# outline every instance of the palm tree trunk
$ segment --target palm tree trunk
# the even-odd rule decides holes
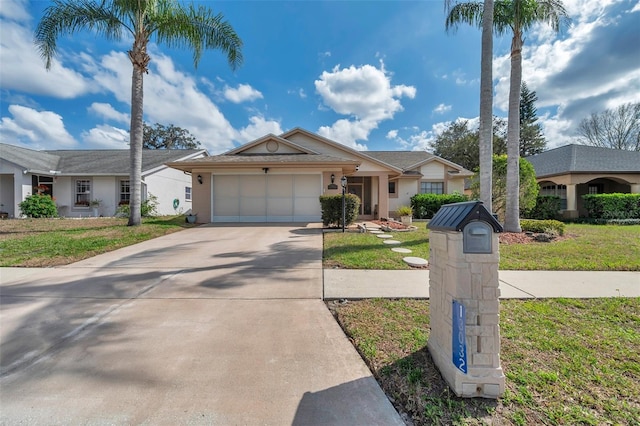
[[[130,138],[130,213],[128,226],[137,226],[141,224],[141,179],[142,157],[143,131],[143,76],[144,72],[134,62],[132,78],[131,109]]]
[[[509,103],[507,139],[507,182],[505,219],[504,230],[507,232],[521,232],[519,217],[519,148],[520,130],[519,107],[522,73],[522,59],[521,52],[523,43],[521,34],[516,32],[512,40]]]
[[[480,107],[479,152],[480,194],[480,199],[489,212],[493,212],[492,201],[492,165],[493,143],[493,131],[492,127],[493,121],[492,107],[493,101],[492,58],[493,46],[493,0],[484,0],[482,21],[481,64]]]

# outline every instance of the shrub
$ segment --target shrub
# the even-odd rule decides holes
[[[410,206],[402,205],[401,207],[400,205],[396,211],[399,216],[410,216],[413,214],[413,210]]]
[[[44,195],[34,194],[25,198],[25,200],[18,204],[21,211],[25,216],[33,218],[43,218],[56,217],[58,216],[56,204],[50,195]]]
[[[538,196],[536,199],[536,203],[534,208],[528,213],[527,217],[531,219],[545,220],[550,219],[554,219],[558,217],[558,213],[561,207],[561,198],[557,196]]]
[[[342,194],[336,195],[322,195],[319,200],[321,205],[323,226],[342,226]],[[345,227],[355,222],[357,218],[360,207],[360,198],[353,194],[345,194]]]
[[[640,218],[640,194],[620,193],[612,193],[610,194],[590,194],[582,196],[585,208],[588,212],[589,217],[597,219],[625,219]]]
[[[454,193],[452,194],[417,194],[411,197],[411,206],[414,218],[421,219],[428,219],[432,218],[442,205],[468,201],[468,199],[465,195],[458,193]]]
[[[157,216],[157,208],[158,202],[156,196],[152,194],[149,194],[148,198],[141,203],[141,216],[146,217]],[[122,204],[118,206],[116,212],[116,216],[121,217],[128,217],[130,214],[130,204]]]
[[[560,236],[564,235],[565,223],[555,220],[542,220],[526,219],[522,219],[520,222],[521,227],[523,232],[548,233],[560,235]]]

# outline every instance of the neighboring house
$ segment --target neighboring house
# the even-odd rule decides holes
[[[361,200],[360,219],[388,217],[401,205],[409,205],[410,197],[418,193],[441,193],[464,192],[464,179],[474,174],[460,166],[426,152],[412,151],[358,151],[300,128],[296,128],[278,136],[270,134],[220,155],[168,163],[169,166],[192,174],[194,194],[193,211],[198,214],[198,222],[319,222],[321,218],[319,196],[325,194],[341,194],[341,177],[347,176],[346,192],[358,195]]]
[[[7,144],[0,144],[0,210],[7,212],[10,217],[21,217],[18,204],[28,196],[35,193],[49,194],[56,200],[59,215],[65,217],[85,217],[95,215],[90,201],[101,200],[96,214],[104,216],[114,216],[119,205],[128,204],[130,195],[129,172],[129,150],[54,150],[38,151]],[[180,171],[167,167],[165,163],[174,161],[193,159],[207,156],[206,150],[143,150],[142,161],[142,188],[143,200],[152,194],[157,197],[158,204],[157,208],[158,214],[173,214],[191,209],[191,177]],[[174,210],[174,200],[177,200],[178,207]]]
[[[574,218],[588,215],[584,208],[582,196],[588,194],[615,193],[640,193],[640,152],[613,149],[581,145],[571,144],[543,152],[526,158],[533,165],[540,188],[540,195],[555,195],[560,197],[562,201],[562,215],[566,218]]]

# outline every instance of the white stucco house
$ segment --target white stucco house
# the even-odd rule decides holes
[[[95,200],[101,200],[96,213],[101,216],[114,216],[119,205],[128,204],[130,192],[129,177],[129,150],[54,150],[38,151],[7,144],[0,144],[0,210],[6,213],[8,217],[20,217],[19,203],[33,193],[48,194],[55,198],[59,215],[65,217],[86,217],[95,215],[91,202]],[[142,163],[142,184],[143,200],[152,194],[157,198],[158,204],[157,208],[158,214],[165,215],[180,213],[191,209],[192,185],[192,177],[179,170],[166,166],[168,162],[193,160],[208,156],[205,149],[197,150],[143,150]]]
[[[417,193],[464,193],[464,179],[474,174],[456,164],[424,151],[359,151],[300,128],[295,128],[278,136],[269,134],[220,155],[179,160],[167,164],[171,167],[191,174],[193,191],[193,211],[198,214],[198,222],[321,222],[319,195],[341,193],[341,177],[347,176],[346,192],[358,195],[361,200],[360,219],[372,219],[393,216],[398,206],[410,204],[410,198]]]

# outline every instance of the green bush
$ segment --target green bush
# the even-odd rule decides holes
[[[157,216],[157,208],[158,202],[156,196],[152,194],[149,194],[148,198],[141,203],[141,216],[146,217]],[[130,214],[130,204],[119,205],[116,212],[116,216],[121,217],[128,217]]]
[[[556,220],[542,220],[526,219],[522,219],[520,222],[521,227],[523,232],[532,232],[536,233],[553,232],[559,235],[564,235],[565,225],[564,223]]]
[[[336,195],[324,195],[320,196],[320,200],[322,215],[323,226],[342,226],[342,194]],[[345,226],[348,226],[356,221],[360,207],[360,198],[353,194],[345,194]]]
[[[468,201],[467,196],[459,193],[454,193],[452,194],[417,194],[411,197],[411,207],[413,211],[413,217],[417,219],[431,219],[440,208],[442,205]]]
[[[561,198],[557,196],[538,196],[536,199],[536,203],[534,208],[527,214],[527,218],[540,220],[555,219],[558,217],[561,206]]]
[[[610,194],[593,194],[583,195],[584,206],[587,211],[590,218],[601,219],[629,219],[640,218],[640,194],[620,193],[612,193]]]
[[[44,218],[57,217],[58,215],[57,208],[55,203],[51,196],[45,195],[34,194],[25,198],[25,200],[18,204],[23,215],[33,218]]]

